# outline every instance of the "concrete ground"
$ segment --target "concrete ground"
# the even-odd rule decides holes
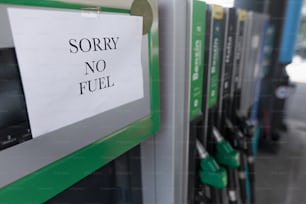
[[[296,84],[295,90],[291,92],[291,94],[287,102],[287,119],[288,131],[283,134],[278,144],[278,149],[277,153],[270,153],[259,151],[256,162],[256,204],[306,204],[306,62],[296,57],[291,65],[287,69],[289,75],[292,82]]]

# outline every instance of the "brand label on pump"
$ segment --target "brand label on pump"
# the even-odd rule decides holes
[[[204,58],[205,36],[205,19],[206,3],[198,0],[193,0],[192,27],[191,53],[190,78],[190,120],[201,114],[202,108],[203,81],[203,74]]]
[[[39,10],[31,9],[9,8],[8,12],[24,90],[33,137],[39,136],[123,105],[140,99],[144,97],[143,82],[143,76],[141,62],[142,17],[122,15],[98,14],[93,17],[85,17],[80,12]]]
[[[213,18],[212,35],[212,48],[209,65],[209,75],[208,96],[208,108],[209,108],[217,104],[218,97],[219,91],[218,93],[219,83],[219,75],[221,67],[221,51],[223,43],[224,21],[223,15],[219,18]],[[213,7],[214,9],[216,8],[221,9],[218,7]]]

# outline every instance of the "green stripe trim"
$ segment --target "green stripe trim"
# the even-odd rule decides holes
[[[68,9],[91,10],[89,9],[99,8],[100,11],[110,12],[125,13],[129,13],[129,10],[127,9],[113,8],[97,6],[98,5],[83,4],[69,3],[57,1],[47,0],[0,0],[0,4],[18,5],[23,6],[45,7],[51,8]]]
[[[190,50],[191,54],[190,59],[191,62],[190,67],[190,79],[189,77],[190,83],[189,111],[190,120],[194,119],[197,116],[201,114],[202,108],[203,79],[204,59],[205,44],[206,20],[206,3],[198,0],[194,0],[192,6],[191,39],[191,46]]]
[[[219,77],[221,66],[221,59],[222,53],[221,53],[223,46],[223,34],[224,15],[223,18],[219,19],[213,18],[212,37],[212,42],[211,58],[209,66],[209,79],[208,100],[208,108],[210,108],[216,105],[218,100],[219,88]]]
[[[148,131],[153,129],[153,123],[150,118],[146,118],[131,125],[109,136],[87,146],[65,157],[42,168],[2,188],[0,192],[0,203],[41,203],[51,198],[83,178],[87,176],[107,163],[120,155],[124,152],[138,144],[152,134]]]

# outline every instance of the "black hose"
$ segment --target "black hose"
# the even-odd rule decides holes
[[[227,192],[229,203],[230,204],[238,204],[237,186],[236,179],[236,169],[231,168],[227,168],[229,182],[228,185]]]

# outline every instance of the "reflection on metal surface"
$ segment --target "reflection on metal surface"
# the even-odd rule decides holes
[[[140,16],[144,17],[143,18],[143,34],[147,34],[151,29],[151,27],[153,23],[153,13],[152,8],[150,4],[147,0],[135,0],[132,5],[131,8],[131,15]]]

